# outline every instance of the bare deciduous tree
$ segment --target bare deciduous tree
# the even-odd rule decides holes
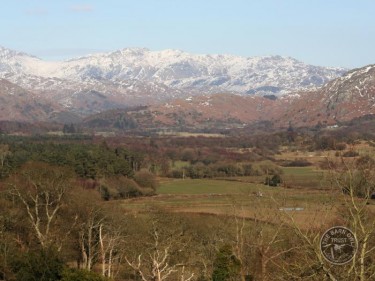
[[[335,198],[326,209],[319,213],[320,227],[304,229],[294,220],[293,216],[287,214],[290,222],[290,225],[296,235],[299,246],[298,250],[294,252],[294,258],[281,268],[289,280],[329,280],[333,281],[344,280],[358,280],[362,281],[373,280],[375,277],[375,266],[373,262],[375,255],[375,220],[373,219],[374,213],[371,207],[370,200],[371,193],[373,190],[373,177],[374,169],[369,167],[370,162],[364,163],[360,163],[356,160],[348,160],[341,158],[339,163],[330,166],[330,177],[333,189],[332,193]],[[353,232],[358,242],[358,247],[357,252],[353,259],[348,264],[340,266],[335,266],[326,261],[320,248],[320,240],[323,232],[338,223],[347,227]]]
[[[245,280],[246,276],[253,275],[258,280],[266,281],[271,279],[272,273],[270,269],[275,260],[292,251],[296,248],[288,244],[285,235],[286,226],[282,220],[276,216],[278,210],[277,206],[268,206],[268,208],[264,206],[265,203],[260,196],[252,200],[251,209],[253,216],[251,219],[246,219],[246,209],[241,204],[234,202],[232,204],[234,228],[235,232],[235,237],[233,245],[233,252],[236,257],[241,263],[241,280]]]
[[[342,169],[334,170],[332,175],[338,189],[344,191],[343,199],[346,207],[342,212],[343,218],[351,229],[358,240],[358,251],[351,264],[348,274],[354,273],[360,281],[371,280],[375,277],[375,266],[372,261],[375,257],[375,244],[373,241],[375,237],[375,221],[373,217],[374,214],[369,207],[372,194],[375,188],[375,162],[371,157],[361,158],[354,162],[345,161],[342,157]]]
[[[146,254],[139,254],[132,262],[127,256],[125,259],[130,267],[139,274],[143,281],[153,281],[176,280],[176,275],[180,270],[180,275],[179,280],[184,281],[189,281],[194,279],[194,273],[186,275],[185,268],[185,264],[178,263],[172,264],[171,260],[172,246],[178,245],[182,246],[178,249],[174,248],[174,251],[182,251],[183,245],[176,242],[177,237],[170,237],[163,240],[160,236],[156,221],[152,221],[152,226],[151,235],[153,239],[153,243]]]
[[[60,167],[54,167],[40,163],[28,163],[16,174],[11,176],[8,182],[10,189],[10,193],[16,200],[14,201],[20,203],[24,210],[38,242],[43,247],[48,247],[53,241],[57,243],[57,240],[52,233],[51,229],[58,217],[58,213],[63,206],[67,192],[72,186],[70,182],[71,176],[70,171]],[[65,234],[69,232],[68,230]],[[59,240],[61,241],[61,236]]]
[[[100,226],[101,226],[103,219],[102,215],[96,210],[90,210],[90,211],[84,221],[79,224],[78,235],[79,244],[81,256],[81,264],[80,266],[86,270],[91,271],[98,253],[98,238],[97,238]]]
[[[120,230],[115,230],[113,226],[111,227],[107,227],[103,224],[100,224],[99,229],[100,258],[102,270],[102,275],[111,278],[115,276],[118,271],[115,269],[118,269],[121,262],[123,253],[122,249],[123,243],[123,236]]]

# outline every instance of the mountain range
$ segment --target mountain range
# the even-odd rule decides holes
[[[109,53],[97,54],[64,61],[45,61],[28,54],[0,47],[0,77],[9,81],[32,92],[34,97],[48,99],[57,103],[66,109],[82,115],[86,115],[108,109],[145,104],[153,104],[176,98],[187,97],[193,95],[203,95],[226,92],[247,95],[265,95],[270,94],[281,95],[298,90],[315,88],[334,78],[341,76],[347,69],[314,66],[305,64],[293,58],[277,56],[247,58],[230,55],[197,55],[175,50],[153,51],[141,48],[129,48]]]
[[[374,65],[349,71],[342,68],[312,66],[289,57],[273,56],[248,58],[230,55],[197,55],[175,50],[153,51],[142,48],[130,48],[108,53],[90,55],[64,61],[45,61],[28,54],[0,47],[0,99],[1,103],[0,120],[73,122],[83,120],[91,124],[117,124],[118,128],[139,126],[150,127],[177,126],[195,126],[200,123],[209,126],[240,126],[255,121],[270,121],[281,126],[291,122],[301,126],[320,123],[331,124],[369,114],[374,114],[374,101],[375,69]],[[128,110],[136,105],[137,110]]]
[[[291,124],[296,127],[331,126],[369,115],[375,115],[375,64],[350,71],[341,77],[334,79],[318,89],[307,91],[300,91],[277,98],[273,96],[266,96],[223,94],[218,94],[198,96],[192,96],[185,98],[172,100],[163,104],[150,106],[146,108],[130,110],[115,110],[90,116],[83,121],[90,127],[104,128],[108,127],[122,129],[127,126],[139,127],[144,129],[161,128],[166,128],[202,130],[208,130],[212,128],[242,128],[249,124],[263,121],[272,123],[276,127],[287,127]]]

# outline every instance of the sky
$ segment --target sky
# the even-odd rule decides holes
[[[0,46],[25,52],[47,60],[61,60],[93,53],[113,51],[129,47],[144,47],[152,50],[177,49],[196,54],[231,54],[249,57],[256,56],[275,55],[290,56],[310,64],[326,66],[338,66],[352,68],[375,63],[375,0],[369,0],[142,0],[92,0],[82,1],[60,0],[0,0]]]

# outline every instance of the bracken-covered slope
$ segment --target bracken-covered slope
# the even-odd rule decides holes
[[[11,121],[31,123],[47,122],[72,123],[81,122],[81,117],[73,112],[67,110],[56,102],[52,100],[39,97],[33,92],[25,89],[5,79],[0,79],[0,121]]]
[[[264,97],[254,96],[242,96],[231,94],[215,94],[210,96],[201,96],[189,97],[185,99],[177,99],[166,103],[162,105],[157,105],[146,107],[141,107],[125,110],[112,110],[90,116],[84,120],[83,124],[88,127],[106,129],[110,128],[117,129],[136,129],[143,130],[164,129],[166,130],[171,129],[184,130],[186,129],[199,131],[212,129],[241,128],[247,124],[263,120],[267,120],[267,113],[272,107],[273,101]]]
[[[292,96],[285,97],[280,99],[279,104],[274,112],[273,121],[279,124],[286,124],[290,121],[299,126],[310,126],[318,124],[335,124],[366,115],[375,114],[375,65],[369,65],[362,68],[352,70],[342,77],[336,79],[328,83],[316,91],[302,93]]]
[[[0,79],[0,120],[20,121],[27,122],[36,122],[49,120],[53,119],[53,115],[62,110],[57,105],[43,99],[37,98],[34,97],[33,93],[26,90],[4,79]]]

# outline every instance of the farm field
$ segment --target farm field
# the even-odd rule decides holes
[[[311,167],[283,167],[282,169],[283,173],[282,177],[284,186],[295,188],[308,188],[316,190],[319,189],[329,189],[329,183],[327,179],[327,173],[317,169],[313,166]]]
[[[322,151],[300,151],[294,152],[286,149],[275,155],[275,161],[295,161],[301,159],[308,161],[311,165],[304,167],[280,167],[280,174],[283,182],[277,187],[265,186],[265,175],[259,176],[248,176],[218,177],[214,179],[193,179],[187,178],[183,179],[159,178],[159,185],[156,196],[138,198],[122,201],[122,205],[127,211],[147,213],[150,208],[159,208],[169,212],[178,213],[192,213],[222,216],[231,216],[235,214],[250,219],[261,219],[268,222],[277,223],[284,220],[293,220],[301,226],[308,228],[328,223],[336,218],[338,213],[346,198],[337,187],[332,186],[332,175],[329,170],[320,169],[320,165],[329,161],[351,163],[357,159],[356,157],[342,159],[336,155],[334,150]],[[360,155],[373,154],[374,148],[364,141],[356,145]],[[176,167],[188,167],[190,163],[182,161],[175,161]],[[375,206],[370,202],[370,210]],[[352,149],[347,147],[346,151]]]
[[[308,226],[322,222],[322,216],[328,219],[333,216],[335,212],[332,204],[337,194],[325,191],[297,189],[287,189],[280,187],[270,187],[263,184],[224,180],[188,179],[183,180],[181,179],[162,179],[156,196],[132,199],[123,201],[123,207],[127,210],[133,212],[146,212],[151,208],[160,208],[168,212],[187,213],[195,213],[225,216],[232,216],[235,214],[247,218],[264,220],[268,222],[277,223],[281,220],[287,220],[292,218],[299,224]]]

